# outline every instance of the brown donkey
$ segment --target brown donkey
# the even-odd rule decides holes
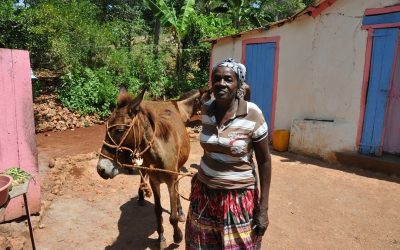
[[[135,162],[142,167],[153,169],[161,169],[177,173],[187,160],[190,152],[190,141],[183,122],[178,111],[173,105],[169,105],[164,102],[150,101],[143,101],[143,96],[145,91],[143,91],[135,98],[128,94],[125,89],[121,89],[119,94],[117,106],[111,115],[107,123],[107,132],[101,151],[97,167],[98,174],[105,179],[112,178],[119,174],[128,174],[132,173],[132,169],[127,166]],[[162,249],[166,248],[166,241],[163,235],[164,230],[162,223],[162,208],[160,200],[160,183],[166,183],[168,187],[170,198],[170,222],[174,229],[174,233],[173,238],[175,243],[181,242],[183,236],[178,224],[179,217],[184,217],[177,191],[179,187],[174,185],[179,175],[162,172],[142,169],[140,172],[141,176],[148,175],[151,188],[154,194],[155,210],[160,247]]]

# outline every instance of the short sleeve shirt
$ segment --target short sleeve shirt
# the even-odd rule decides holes
[[[216,104],[214,99],[204,105],[202,114],[202,131],[200,135],[200,144],[204,150],[204,154],[201,159],[200,168],[198,174],[199,180],[211,188],[220,189],[254,189],[256,181],[255,168],[253,162],[253,142],[257,142],[262,140],[268,136],[268,127],[261,111],[256,104],[240,99],[236,114],[221,127],[217,126],[215,115],[213,113]]]

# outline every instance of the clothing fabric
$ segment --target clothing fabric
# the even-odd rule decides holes
[[[239,87],[241,86],[244,81],[245,83],[246,75],[246,68],[243,64],[236,62],[233,58],[229,58],[219,63],[213,68],[213,72],[217,67],[227,67],[231,69],[236,73],[238,77]]]
[[[247,250],[260,249],[261,243],[261,238],[252,233],[253,211],[258,205],[258,197],[257,190],[241,189],[231,190],[215,189],[211,189],[196,179],[192,186],[191,201],[189,209],[185,232],[186,238],[186,250],[200,250],[198,249],[211,250],[215,249],[234,250],[245,249]]]
[[[215,116],[213,113],[215,104],[215,100],[211,100],[204,105],[202,112],[202,123],[203,127],[200,136],[200,143],[204,150],[204,154],[201,160],[198,175],[199,180],[211,188],[218,189],[254,189],[256,182],[255,166],[253,162],[253,142],[258,142],[268,136],[268,127],[260,109],[253,103],[239,99],[237,112],[233,117],[220,127],[217,125]]]

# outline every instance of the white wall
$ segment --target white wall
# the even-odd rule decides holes
[[[296,130],[296,136],[291,134],[290,150],[306,153],[317,154],[325,158],[331,151],[351,151],[356,150],[356,140],[360,107],[360,100],[367,38],[368,32],[360,28],[365,9],[370,8],[379,8],[395,4],[399,0],[338,0],[315,19],[305,14],[292,22],[261,32],[253,32],[234,39],[230,38],[222,39],[215,44],[213,51],[213,64],[230,56],[241,61],[243,39],[259,37],[269,37],[280,36],[280,46],[275,121],[275,129],[291,129]],[[294,122],[295,120],[304,118],[331,119],[335,122],[328,124],[320,123],[316,126],[310,122]],[[327,138],[332,138],[332,142],[321,145],[322,141],[326,142]],[[307,144],[307,150],[304,149]]]

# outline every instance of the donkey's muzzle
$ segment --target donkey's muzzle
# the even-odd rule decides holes
[[[111,160],[104,158],[100,158],[97,165],[97,171],[100,176],[105,179],[113,178],[114,176],[118,174],[118,169],[116,168]]]

